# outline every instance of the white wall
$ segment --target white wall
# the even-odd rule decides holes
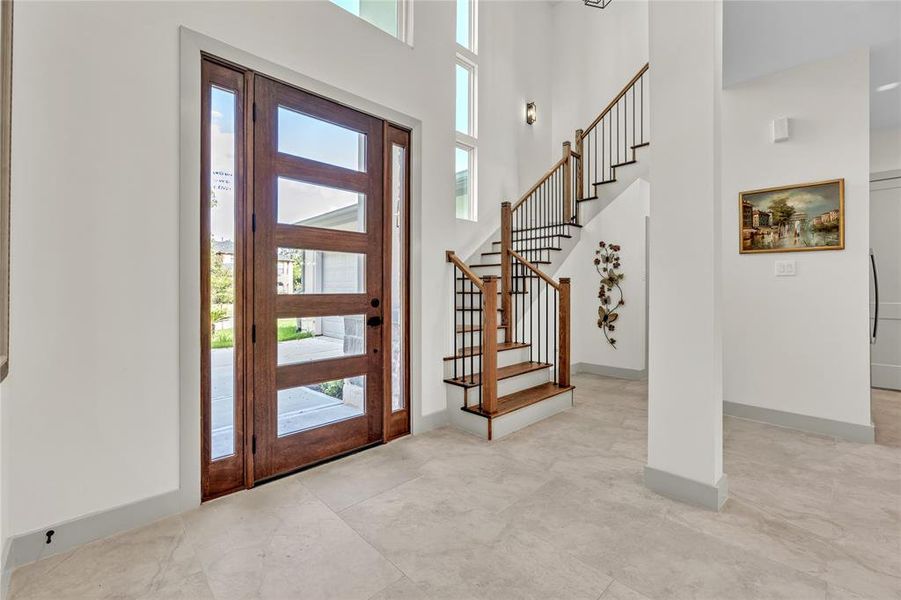
[[[601,10],[587,7],[581,2],[558,2],[553,5],[553,18],[552,27],[554,44],[553,95],[553,138],[555,159],[559,159],[562,141],[573,141],[575,129],[586,127],[606,106],[639,69],[648,61],[648,4],[646,0],[623,1],[617,0]]]
[[[654,133],[651,144],[649,282],[649,329],[648,468],[700,483],[707,489],[720,485],[722,473],[722,341],[720,327],[720,251],[718,203],[717,141],[719,50],[718,5],[712,2],[652,2],[649,12],[651,76],[650,114]]]
[[[646,368],[646,252],[645,217],[649,215],[650,186],[645,180],[638,179],[603,210],[600,214],[581,229],[579,244],[573,249],[554,276],[572,278],[572,362],[640,371]],[[598,294],[600,277],[593,263],[600,240],[621,245],[620,257],[625,278],[622,283],[623,293],[626,304],[620,308],[615,331],[610,335],[618,341],[615,349],[608,344],[601,329],[597,326]]]
[[[12,341],[16,359],[8,380],[7,418],[17,426],[8,430],[9,498],[9,534],[18,534],[171,491],[179,485],[179,223],[178,219],[179,83],[178,27],[184,25],[258,56],[421,120],[422,198],[414,197],[413,272],[414,321],[421,329],[413,332],[414,410],[426,415],[445,409],[441,345],[432,340],[449,338],[450,288],[443,252],[456,244],[454,222],[453,128],[454,10],[452,2],[416,2],[412,48],[327,2],[261,3],[90,2],[17,4],[14,100],[15,121],[13,166]],[[494,44],[483,28],[481,55],[485,67],[531,60],[524,42],[508,46],[509,34]],[[518,106],[523,89],[492,101],[490,84],[482,102]],[[481,193],[487,198],[508,193],[501,182]],[[545,10],[539,3],[523,3],[515,9],[524,12]],[[522,142],[521,132],[505,132],[511,144]],[[510,157],[528,154],[529,148],[510,148]],[[517,22],[540,24],[539,18],[517,17]],[[498,128],[513,127],[512,120],[496,124]],[[516,35],[537,36],[539,32],[526,30]]]
[[[724,397],[728,401],[869,426],[868,276],[869,218],[868,195],[869,155],[868,52],[861,49],[841,57],[802,66],[724,90],[722,104],[722,219],[724,283],[725,380]],[[846,250],[745,255],[737,253],[738,193],[743,190],[845,177]],[[777,144],[770,141],[770,122],[779,115],[791,118],[791,140]],[[797,277],[774,277],[774,260],[796,260]]]
[[[553,44],[552,37],[547,34],[547,24],[551,17],[551,6],[545,2],[491,1],[480,3],[479,18],[478,71],[478,217],[478,221],[457,220],[454,241],[450,247],[463,257],[467,257],[499,228],[501,201],[514,201],[560,157],[551,153],[553,147],[550,74]],[[539,113],[537,122],[530,126],[525,121],[525,103],[535,100]]]
[[[875,173],[893,170],[901,170],[901,129],[889,129],[885,130],[870,131],[870,173]]]

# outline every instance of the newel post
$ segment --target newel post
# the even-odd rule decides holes
[[[577,201],[584,198],[583,167],[583,129],[577,129],[575,133],[575,150],[579,158],[575,174],[576,196]]]
[[[570,288],[570,278],[565,277],[560,279],[559,295],[559,331],[558,384],[562,386],[570,386],[571,355],[570,350],[571,337]]]
[[[482,345],[481,366],[482,409],[492,415],[497,409],[497,304],[498,278],[494,276],[486,276],[482,278],[484,284],[483,295],[483,310],[484,320],[481,335]]]
[[[505,330],[505,342],[512,342],[512,255],[512,208],[510,202],[506,201],[501,204],[501,272],[502,324]]]
[[[563,192],[563,219],[565,223],[571,222],[573,213],[572,206],[572,166],[571,143],[567,141],[563,143],[564,172],[563,183],[564,187]]]

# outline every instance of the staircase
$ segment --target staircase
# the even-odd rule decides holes
[[[452,267],[454,297],[454,352],[443,360],[449,416],[453,425],[491,441],[573,406],[573,389],[570,379],[570,279],[549,276],[578,241],[581,225],[601,211],[631,179],[617,176],[621,169],[637,169],[639,150],[648,146],[647,99],[645,92],[649,67],[646,63],[586,129],[575,130],[575,144],[564,142],[562,157],[515,203],[501,203],[501,228],[467,264],[449,249],[445,256]]]

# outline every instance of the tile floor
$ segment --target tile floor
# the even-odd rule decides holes
[[[12,575],[12,598],[250,599],[577,598],[612,600],[655,598],[741,599],[745,598],[826,599],[901,599],[901,448],[854,444],[731,418],[725,421],[725,464],[732,494],[723,512],[718,514],[673,502],[649,492],[641,483],[646,449],[646,388],[642,383],[579,375],[575,408],[491,444],[448,428],[404,439],[270,484],[209,503],[193,511],[23,567]]]

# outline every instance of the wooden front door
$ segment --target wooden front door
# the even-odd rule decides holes
[[[390,341],[382,324],[386,279],[384,272],[384,124],[381,120],[257,74],[254,84],[253,184],[254,188],[254,336],[253,480],[260,481],[383,440],[385,360],[390,360]]]

